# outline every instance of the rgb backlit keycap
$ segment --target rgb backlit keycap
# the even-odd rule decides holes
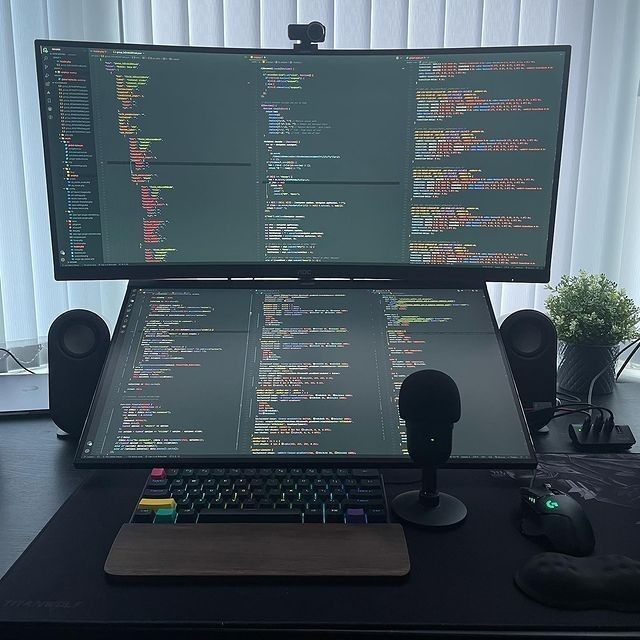
[[[157,512],[158,509],[176,509],[176,501],[172,498],[141,498],[138,504],[138,509],[144,509],[146,508],[151,509]]]
[[[176,512],[175,508],[161,508],[156,510],[155,518],[154,523],[174,523],[176,516]]]

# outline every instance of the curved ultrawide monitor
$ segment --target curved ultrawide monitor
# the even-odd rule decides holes
[[[36,45],[55,271],[57,279],[247,276],[399,277],[463,282],[493,280],[547,281],[549,273],[570,50],[567,46],[424,50],[320,51],[311,55],[285,50],[222,49],[48,41],[39,41]]]

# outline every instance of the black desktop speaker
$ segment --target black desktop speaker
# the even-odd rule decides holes
[[[110,341],[109,329],[101,317],[87,310],[78,309],[65,312],[52,323],[48,336],[49,394],[50,415],[55,424],[62,430],[76,438],[80,436],[108,350]]]
[[[515,383],[524,409],[530,412],[527,416],[529,427],[535,430],[542,428],[551,419],[556,402],[557,362],[557,333],[553,322],[541,312],[526,309],[518,311],[508,316],[501,324],[500,331]],[[538,409],[534,414],[530,411],[534,409]]]

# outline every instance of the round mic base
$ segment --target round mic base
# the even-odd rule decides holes
[[[419,501],[420,492],[418,489],[400,494],[393,499],[391,507],[395,514],[403,521],[425,528],[443,529],[459,525],[466,519],[467,509],[463,502],[455,497],[445,493],[439,493],[439,504],[434,507],[426,508]]]

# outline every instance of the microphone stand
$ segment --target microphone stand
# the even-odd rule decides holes
[[[438,469],[435,465],[422,468],[422,485],[420,490],[407,491],[396,496],[391,503],[391,507],[395,514],[402,520],[424,528],[431,528],[440,530],[456,526],[463,522],[467,514],[466,506],[457,498],[446,493],[439,492],[437,475]]]
[[[438,490],[437,473],[437,467],[427,467],[422,469],[422,487],[419,494],[419,502],[425,509],[429,509],[437,507],[440,501],[440,495]]]

